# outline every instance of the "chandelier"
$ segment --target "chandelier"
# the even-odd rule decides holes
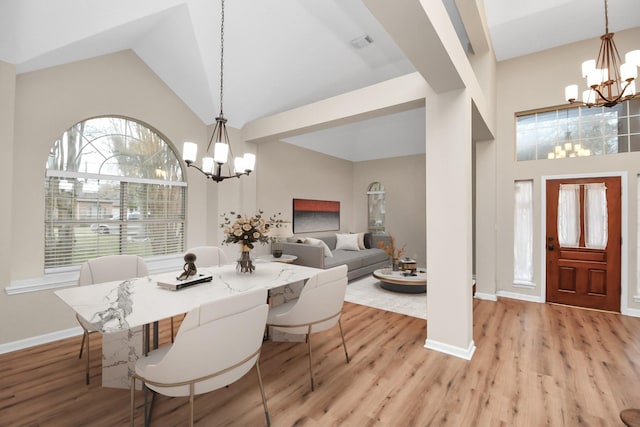
[[[621,59],[613,39],[614,33],[609,33],[608,22],[608,7],[607,0],[605,0],[605,34],[600,37],[602,43],[596,60],[591,59],[582,63],[582,76],[586,77],[588,89],[582,92],[582,101],[577,101],[578,95],[578,85],[570,85],[565,88],[565,97],[569,103],[577,103],[588,107],[599,106],[612,107],[621,102],[637,97],[635,81],[638,73],[637,69],[640,65],[640,50],[629,51],[625,56],[625,63],[621,63]]]
[[[227,175],[223,175],[223,167],[233,156],[226,127],[227,120],[224,116],[223,111],[223,79],[224,57],[224,0],[221,0],[220,58],[220,110],[219,115],[214,119],[216,121],[212,135],[207,147],[206,152],[208,155],[213,144],[213,157],[207,155],[202,158],[202,166],[200,167],[194,164],[197,154],[197,144],[192,142],[185,142],[183,145],[183,159],[188,167],[193,167],[215,182],[220,182],[229,178],[238,178],[243,175],[248,175],[254,170],[255,162],[255,155],[251,153],[245,153],[243,157],[235,157],[232,172],[229,164],[227,167]]]

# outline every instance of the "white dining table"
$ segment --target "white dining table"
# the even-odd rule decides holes
[[[169,290],[158,286],[158,282],[174,281],[179,272],[166,273],[139,278],[81,286],[76,286],[55,291],[56,295],[77,313],[93,325],[96,330],[103,333],[102,385],[106,387],[129,388],[129,377],[135,368],[135,362],[144,352],[142,327],[164,319],[185,313],[203,303],[224,298],[234,294],[256,288],[272,289],[285,287],[305,281],[322,270],[303,266],[273,262],[262,262],[257,264],[253,273],[238,273],[234,264],[198,269],[199,273],[212,276],[212,280],[177,290]]]

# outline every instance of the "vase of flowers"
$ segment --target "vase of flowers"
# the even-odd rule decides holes
[[[392,267],[393,271],[399,271],[399,258],[404,254],[406,245],[404,245],[400,248],[396,248],[394,236],[389,236],[388,242],[390,243],[386,244],[383,240],[378,242],[378,246],[389,256],[392,261]]]
[[[241,249],[240,257],[238,260],[237,271],[244,273],[252,273],[255,269],[251,256],[251,251],[255,246],[256,243],[264,244],[269,242],[268,231],[269,233],[269,224],[262,216],[263,212],[260,210],[258,214],[251,216],[247,216],[230,212],[230,215],[222,214],[223,220],[221,227],[224,231],[225,237],[222,244],[239,244]]]

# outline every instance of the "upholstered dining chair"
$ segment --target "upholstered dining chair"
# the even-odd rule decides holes
[[[95,258],[87,261],[81,266],[78,282],[79,286],[94,284],[119,280],[124,280],[148,275],[148,270],[144,261],[141,257],[134,255],[112,255]],[[83,330],[83,336],[79,354],[79,358],[82,358],[85,341],[87,354],[86,365],[86,384],[90,384],[90,333],[95,331],[92,325],[86,320],[77,314],[76,317]]]
[[[163,346],[137,361],[134,373],[131,378],[131,426],[134,426],[135,396],[135,382],[140,379],[147,388],[164,395],[174,397],[189,397],[190,414],[189,425],[193,427],[194,417],[194,396],[212,391],[226,386],[240,379],[255,365],[267,424],[271,425],[259,365],[259,359],[268,310],[266,289],[254,289],[204,304],[188,313],[180,326],[174,343]],[[145,418],[147,413],[145,403]]]
[[[276,306],[270,309],[266,325],[276,330],[294,334],[305,334],[306,338],[309,362],[309,368],[312,392],[314,388],[314,380],[312,364],[312,356],[311,335],[328,329],[338,324],[347,363],[350,363],[340,319],[347,286],[347,265],[342,265],[321,272],[309,279],[303,288],[299,297],[282,305]]]
[[[216,246],[200,246],[189,249],[185,253],[192,253],[196,255],[196,262],[195,260],[196,267],[207,267],[223,265],[227,262],[225,254],[222,249]]]

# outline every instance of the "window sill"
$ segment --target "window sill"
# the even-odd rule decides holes
[[[52,289],[57,289],[76,285],[78,278],[80,267],[77,267],[58,272],[45,274],[44,276],[35,278],[11,281],[9,286],[4,289],[7,295],[14,295]],[[184,263],[182,254],[176,254],[172,255],[164,255],[145,259],[150,274],[156,274],[171,271],[177,271],[181,269]]]

